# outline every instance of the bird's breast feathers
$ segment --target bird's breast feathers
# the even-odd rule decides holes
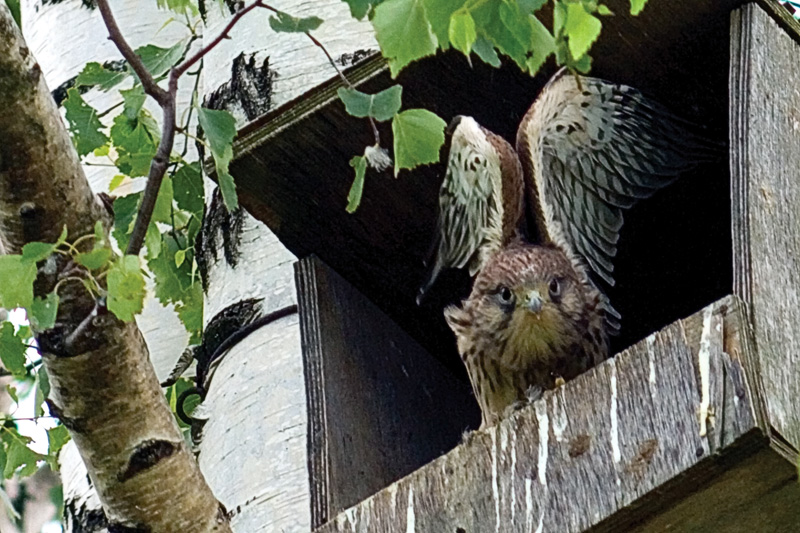
[[[550,305],[545,305],[540,313],[532,313],[520,308],[515,311],[506,330],[508,335],[501,355],[501,359],[505,366],[515,369],[522,369],[534,366],[546,365],[564,357],[576,341],[574,327],[569,327],[558,311]]]

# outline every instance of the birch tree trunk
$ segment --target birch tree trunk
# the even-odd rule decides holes
[[[307,401],[298,319],[296,313],[263,327],[233,348],[218,368],[206,402],[209,415],[201,447],[200,465],[215,493],[232,513],[232,525],[238,532],[302,532],[311,530],[310,494],[307,449]],[[274,111],[336,74],[323,52],[303,34],[276,34],[269,29],[267,12],[255,12],[241,20],[232,33],[232,39],[225,40],[206,57],[202,81],[203,100],[206,106],[232,111],[240,127],[266,113]],[[295,258],[262,223],[245,214],[241,238],[240,259],[235,267],[227,263],[219,252],[210,267],[205,317],[207,322],[224,308],[248,298],[263,298],[262,315],[297,303],[293,265]],[[323,43],[341,68],[347,65],[364,50],[377,48],[370,23],[354,21],[345,2],[338,0],[309,1],[278,0],[270,4],[294,16],[318,16],[325,21],[313,35]],[[206,37],[216,35],[231,16],[214,5],[209,9]]]
[[[217,369],[204,406],[208,418],[198,460],[214,492],[232,513],[233,525],[240,531],[303,531],[311,528],[306,443],[306,400],[298,322],[296,313],[262,327],[233,348]],[[323,52],[304,35],[276,34],[268,30],[267,11],[248,14],[234,31],[232,39],[226,40],[205,59],[201,91],[207,106],[232,110],[241,125],[296,98],[336,74]],[[245,213],[241,237],[240,260],[235,267],[225,260],[220,246],[209,266],[209,285],[205,306],[206,324],[227,307],[250,298],[260,298],[262,314],[296,303],[292,264],[295,259],[265,226]],[[98,13],[77,0],[56,3],[22,0],[25,33],[50,87],[59,87],[73,79],[87,61],[119,60],[119,53],[110,41]],[[352,20],[346,4],[338,0],[315,1],[276,1],[273,6],[297,16],[320,16],[325,22],[314,35],[323,43],[339,66],[345,67],[367,50],[377,49],[369,23]],[[186,333],[171,308],[164,308],[151,298],[138,320],[160,378],[164,377],[186,343]],[[111,6],[127,40],[134,47],[150,43],[169,47],[186,34],[180,24],[169,24],[159,31],[171,14],[143,8],[137,0],[117,0]],[[98,504],[74,451],[66,450],[62,457],[70,530],[101,530],[94,505]],[[101,167],[85,167],[94,192],[106,191],[113,172]],[[214,37],[231,15],[212,2],[205,34]],[[117,104],[116,94],[92,90],[83,97],[100,111]],[[137,180],[114,192],[122,194],[141,189],[144,180]],[[214,238],[223,238],[219,228],[210,228]],[[189,103],[184,86],[184,96],[179,108]],[[156,117],[161,118],[158,108],[150,107]],[[113,113],[103,118],[110,123]]]
[[[89,476],[100,496],[110,526],[143,528],[153,531],[229,531],[226,517],[205,483],[167,405],[150,361],[144,340],[135,323],[123,323],[110,314],[96,313],[97,302],[79,283],[67,283],[58,291],[61,301],[55,327],[36,335],[51,385],[50,408],[68,428],[88,469]],[[109,224],[109,214],[91,190],[44,79],[40,65],[36,63],[5,3],[0,4],[0,107],[5,111],[0,117],[0,218],[4,252],[18,254],[24,244],[34,241],[55,242],[66,225],[69,241],[92,234],[96,220]],[[42,270],[33,290],[38,297],[49,293],[71,264],[58,257],[48,261],[48,269]]]

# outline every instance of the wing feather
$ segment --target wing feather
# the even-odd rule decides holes
[[[440,189],[437,229],[432,251],[433,259],[428,276],[422,285],[417,299],[418,303],[444,268],[469,268],[470,275],[475,275],[492,255],[510,242],[516,235],[524,216],[524,187],[521,168],[518,157],[509,143],[479,125],[471,117],[457,117],[453,131],[445,176]]]
[[[517,150],[525,168],[529,195],[529,207],[536,216],[539,232],[544,241],[560,247],[577,260],[585,261],[596,276],[613,286],[613,262],[623,221],[623,211],[671,183],[682,173],[705,161],[719,158],[720,146],[694,133],[695,126],[673,115],[659,104],[647,99],[636,89],[587,77],[576,78],[562,69],[550,81],[525,115],[517,134]]]

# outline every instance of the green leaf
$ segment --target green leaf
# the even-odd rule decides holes
[[[546,60],[555,50],[555,41],[553,36],[545,26],[534,16],[529,16],[532,32],[532,37],[531,41],[532,53],[527,62],[528,71],[531,75],[535,75]]]
[[[148,260],[155,259],[161,253],[161,243],[162,235],[156,224],[151,220],[146,232],[144,243],[147,250],[146,256]]]
[[[500,68],[501,62],[497,53],[494,48],[493,44],[482,35],[478,35],[477,39],[473,46],[472,51],[476,53],[480,58],[484,62],[495,68]]]
[[[323,22],[323,20],[315,16],[303,18],[294,17],[282,11],[278,11],[275,16],[270,16],[269,23],[272,30],[276,32],[299,33],[304,33],[316,30]]]
[[[235,119],[229,112],[199,107],[198,112],[198,119],[208,140],[215,163],[220,187],[226,207],[231,212],[239,207],[233,178],[228,171],[229,164],[233,157],[232,144],[237,132]]]
[[[22,260],[36,263],[49,257],[57,247],[57,244],[44,243],[40,242],[31,242],[24,245],[22,251]]]
[[[126,255],[117,259],[107,273],[108,291],[107,307],[119,319],[125,321],[133,321],[134,315],[142,310],[145,293],[145,286],[143,274],[140,267],[138,256]]]
[[[154,78],[158,78],[170,70],[183,56],[186,45],[185,41],[182,40],[172,47],[167,49],[152,45],[147,45],[136,49],[135,52],[141,58],[144,65]]]
[[[29,308],[33,300],[33,284],[37,275],[37,268],[35,263],[24,259],[19,255],[0,255],[0,280],[4,280],[0,285],[0,307],[11,309],[18,307]]]
[[[35,296],[29,314],[29,318],[34,328],[39,331],[44,331],[54,327],[60,299],[56,292],[51,292],[43,299]]]
[[[437,41],[426,15],[423,0],[386,0],[375,8],[372,21],[377,40],[382,50],[384,56],[388,61],[393,78],[407,65],[411,62],[426,56],[432,55],[436,52]]]
[[[4,477],[9,480],[18,469],[22,469],[18,472],[19,477],[26,477],[31,475],[37,471],[37,462],[46,460],[46,457],[33,451],[24,443],[23,439],[12,439],[7,453],[6,462],[4,472]]]
[[[527,20],[519,14],[519,8],[513,0],[504,0],[500,2],[484,2],[473,9],[472,14],[475,21],[478,34],[483,36],[491,42],[499,51],[513,59],[521,68],[525,68],[525,62],[527,58],[527,52],[530,46],[530,29]],[[523,34],[527,35],[527,39],[522,40],[517,36]]]
[[[592,58],[588,55],[584,55],[578,60],[572,62],[572,66],[578,71],[586,75],[591,69]]]
[[[96,248],[89,252],[83,253],[79,253],[75,258],[76,262],[91,270],[96,270],[102,268],[111,259],[112,251],[110,248],[99,247],[101,248]]]
[[[175,254],[180,250],[174,240],[162,234],[161,254],[148,260],[148,266],[155,277],[155,295],[163,305],[181,301],[185,292],[192,284],[193,280],[190,271],[185,264],[179,266],[175,260]]]
[[[167,9],[177,14],[181,15],[188,14],[196,17],[199,13],[198,7],[195,4],[194,0],[157,0],[157,6],[161,9]]]
[[[6,390],[8,394],[11,398],[15,404],[19,404],[19,400],[17,390],[13,385],[9,384],[6,385]]]
[[[526,51],[530,45],[531,41],[531,28],[529,20],[520,10],[516,0],[503,0],[499,7],[499,13],[501,21],[515,39],[521,48]]]
[[[600,4],[597,9],[598,14],[606,16],[613,15],[613,13],[608,6],[604,5],[605,4]]]
[[[105,228],[102,221],[99,220],[95,222],[94,229],[94,248],[106,247],[106,243],[107,241],[105,232]]]
[[[124,100],[123,114],[130,120],[136,120],[146,99],[143,86],[137,83],[133,88],[119,91]]]
[[[194,260],[189,260],[189,254],[192,250],[185,250],[179,247],[175,240],[166,235],[162,235],[162,248],[159,257],[148,260],[148,266],[154,275],[156,296],[163,305],[174,303],[178,316],[195,341],[199,342],[203,318],[203,294],[201,285],[195,275]],[[180,252],[187,254],[186,260],[180,263],[175,259]]]
[[[127,248],[131,231],[132,231],[142,194],[143,193],[139,192],[115,199],[113,204],[114,216],[114,226],[113,235],[122,251]]]
[[[119,71],[115,71],[107,69],[97,62],[91,62],[86,64],[75,80],[75,87],[86,86],[96,86],[104,91],[108,91],[125,79],[130,74],[125,70]]]
[[[201,339],[201,335],[203,324],[203,294],[200,282],[196,282],[182,293],[182,301],[176,304],[175,308],[179,318],[184,325],[187,331],[191,334],[190,343],[198,343]]]
[[[70,439],[69,433],[64,425],[60,425],[47,430],[48,441],[49,445],[48,450],[49,455],[55,456]]]
[[[450,41],[449,33],[451,24],[451,17],[458,11],[465,6],[467,0],[424,0],[425,12],[439,46],[442,50],[446,50]]]
[[[352,17],[359,20],[363,19],[369,12],[372,5],[380,2],[379,1],[363,0],[344,0],[349,6]]]
[[[178,250],[175,255],[175,261],[176,267],[180,267],[184,262],[186,258],[186,250]]]
[[[454,48],[462,52],[468,58],[477,38],[474,20],[467,10],[463,12],[458,12],[452,16],[449,28],[449,39]]]
[[[4,0],[11,13],[13,18],[17,25],[21,28],[21,11],[20,0]],[[18,514],[16,518],[20,518]],[[13,512],[16,513],[16,511]]]
[[[110,139],[102,132],[103,126],[97,115],[97,111],[85,102],[77,89],[72,88],[67,91],[68,97],[63,103],[65,114],[76,150],[82,156],[90,154],[97,148],[107,143]]]
[[[43,416],[44,412],[43,404],[49,395],[50,389],[49,378],[44,365],[41,365],[37,371],[36,380],[35,407],[35,416]]]
[[[591,46],[600,34],[602,27],[601,21],[594,15],[586,11],[582,3],[570,3],[566,5],[566,20],[564,24],[564,31],[568,39],[569,50],[573,58],[580,58],[589,51]]]
[[[630,13],[635,16],[639,14],[644,8],[647,0],[631,0],[631,6]]]
[[[109,191],[112,192],[121,185],[127,176],[123,174],[115,174],[112,178],[109,184]]]
[[[355,170],[355,178],[352,184],[347,198],[348,200],[346,211],[351,214],[355,212],[359,206],[361,201],[367,164],[365,156],[354,156],[349,163]]]
[[[16,377],[21,377],[26,376],[27,372],[25,365],[26,360],[25,355],[27,348],[21,337],[14,333],[14,325],[7,321],[0,324],[0,361],[2,361],[4,367]]]
[[[165,177],[162,181],[153,211],[151,220],[157,222],[171,223],[173,200],[174,196],[172,179]]]
[[[399,85],[395,85],[374,95],[364,93],[355,89],[341,88],[337,91],[339,97],[345,105],[347,112],[351,115],[358,118],[371,117],[378,121],[385,121],[390,119],[399,111],[402,104],[402,87]]]
[[[119,155],[116,164],[120,171],[131,177],[148,176],[152,160],[156,153],[159,140],[158,133],[153,131],[152,117],[150,117],[146,110],[141,110],[136,119],[129,119],[124,113],[116,116],[110,131],[112,141]]]
[[[190,164],[181,166],[175,173],[172,179],[174,198],[177,204],[178,208],[189,212],[201,219],[204,208],[205,195],[202,176],[199,162],[194,162]]]
[[[519,10],[525,15],[529,15],[539,10],[548,0],[518,0]]]
[[[394,141],[395,177],[401,169],[411,169],[423,164],[433,163],[439,160],[439,151],[445,140],[444,131],[446,125],[445,121],[430,111],[423,109],[410,109],[397,114],[393,120],[392,125]]]
[[[10,439],[7,439],[5,434],[2,434],[4,442],[0,443],[0,468],[4,473],[7,462],[6,442],[10,445]],[[9,427],[10,431],[16,432],[16,428],[10,428]]]

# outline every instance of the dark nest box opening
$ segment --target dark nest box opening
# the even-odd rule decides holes
[[[338,80],[334,80],[258,119],[239,132],[238,154],[231,166],[243,207],[270,227],[290,250],[300,257],[315,254],[369,298],[424,347],[457,373],[464,375],[453,338],[442,317],[442,307],[466,295],[470,284],[463,273],[451,272],[442,278],[421,308],[415,304],[415,295],[425,272],[423,264],[434,232],[438,189],[445,171],[442,163],[405,172],[395,179],[389,174],[368,173],[361,206],[353,216],[344,210],[353,172],[347,161],[373,142],[367,122],[349,117],[335,95]],[[729,176],[727,157],[723,153],[718,162],[700,167],[626,213],[616,261],[616,286],[608,294],[623,317],[622,335],[616,340],[615,352],[732,291]],[[706,127],[708,136],[726,143],[728,110],[729,11],[740,2],[708,0],[697,2],[652,2],[638,18],[628,15],[628,2],[608,2],[616,16],[604,18],[603,34],[593,48],[593,76],[636,87],[680,116]],[[551,60],[534,79],[507,63],[497,70],[476,60],[471,68],[462,55],[452,52],[419,61],[400,74],[405,108],[426,107],[448,120],[456,114],[470,115],[513,143],[521,118],[555,68]],[[393,83],[379,58],[373,56],[349,68],[349,76],[366,92],[380,91]],[[391,143],[391,128],[381,125],[383,143]]]

